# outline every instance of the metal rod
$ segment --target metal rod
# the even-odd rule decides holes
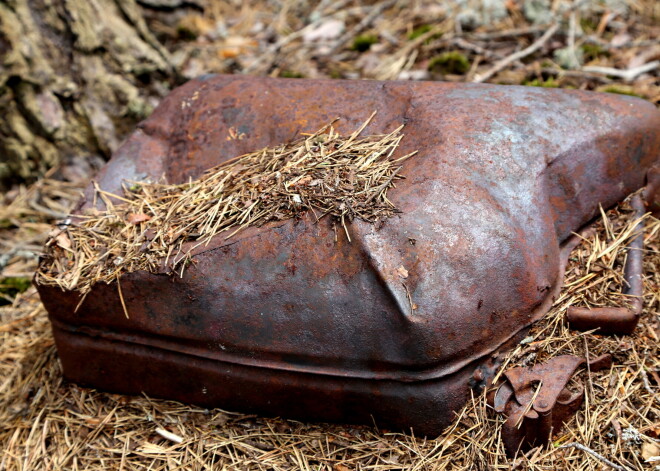
[[[597,334],[631,334],[637,326],[643,307],[643,263],[644,223],[641,219],[645,213],[645,206],[641,197],[638,193],[631,198],[631,205],[635,211],[634,219],[640,219],[636,229],[636,234],[629,243],[626,263],[624,269],[624,278],[627,286],[623,290],[623,294],[630,297],[631,303],[631,308],[612,308],[608,307],[591,309],[571,306],[567,311],[567,319],[572,329],[583,331],[598,329]]]

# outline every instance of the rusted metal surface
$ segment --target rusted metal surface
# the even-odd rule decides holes
[[[124,393],[144,393],[212,406],[313,420],[374,423],[429,434],[438,434],[468,397],[469,385],[483,386],[492,374],[497,353],[517,343],[527,326],[547,312],[561,283],[570,234],[597,215],[599,203],[608,208],[644,184],[646,171],[658,160],[660,114],[652,105],[630,97],[524,87],[437,83],[293,80],[211,75],[177,88],[122,146],[99,177],[102,189],[119,192],[122,180],[164,176],[171,182],[182,182],[235,155],[287,141],[339,117],[338,130],[350,133],[378,109],[365,133],[381,133],[406,123],[400,155],[419,149],[419,154],[404,163],[403,179],[388,195],[402,212],[379,228],[358,221],[349,226],[352,243],[335,235],[330,220],[308,217],[244,230],[228,241],[219,236],[197,251],[183,278],[140,272],[123,275],[120,285],[130,318],[125,317],[116,286],[97,284],[76,313],[78,295],[43,286],[38,288],[50,314],[65,376],[80,383]]]
[[[652,212],[653,215],[657,217],[660,216],[660,164],[658,164],[647,171],[647,181],[644,192],[644,202],[648,211]]]
[[[600,334],[631,334],[637,326],[643,307],[643,268],[644,234],[644,222],[640,221],[636,228],[637,235],[630,240],[624,271],[624,278],[626,285],[622,293],[627,296],[631,306],[630,308],[612,308],[608,307],[591,309],[572,306],[568,308],[566,318],[571,328],[582,331],[595,330]],[[645,213],[645,204],[640,195],[634,195],[631,199],[631,204],[635,212],[635,218],[641,218]]]
[[[559,432],[564,422],[568,420],[583,403],[584,391],[581,384],[576,392],[571,391],[566,387],[578,367],[586,363],[584,359],[570,355],[563,355],[532,367],[516,367],[504,372],[505,381],[501,383],[490,399],[491,405],[495,411],[506,415],[507,419],[502,428],[502,440],[509,455],[514,455],[520,450],[524,451],[534,446],[546,444],[552,435]],[[598,371],[610,367],[612,362],[611,355],[604,355],[589,362],[590,371]]]

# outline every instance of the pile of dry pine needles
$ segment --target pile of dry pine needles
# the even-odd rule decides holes
[[[165,266],[183,273],[186,259],[193,250],[224,231],[227,239],[246,227],[299,217],[304,211],[312,211],[317,221],[329,214],[341,224],[350,240],[345,222],[358,218],[375,224],[398,212],[386,193],[402,176],[398,174],[402,162],[414,153],[395,159],[391,157],[402,139],[402,126],[388,134],[359,137],[375,113],[361,127],[347,137],[339,135],[330,123],[314,133],[293,143],[267,148],[231,159],[205,172],[200,178],[181,184],[134,182],[125,185],[123,196],[108,193],[96,187],[96,194],[106,206],[102,212],[96,209],[96,200],[90,209],[54,229],[46,245],[46,253],[37,275],[37,283],[88,293],[94,283],[116,281],[122,273],[144,270],[155,272]]]

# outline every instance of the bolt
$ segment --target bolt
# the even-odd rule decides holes
[[[479,382],[483,381],[484,377],[484,374],[482,370],[480,369],[476,369],[473,375],[473,379]]]

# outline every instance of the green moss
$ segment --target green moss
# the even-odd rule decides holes
[[[352,45],[352,49],[359,52],[364,52],[370,49],[370,47],[378,42],[378,38],[373,35],[360,35],[355,38]]]
[[[598,44],[586,43],[581,46],[585,60],[589,61],[595,59],[599,57],[609,57],[610,53],[599,45]]]
[[[8,229],[14,227],[14,225],[11,220],[7,219],[0,219],[0,229]]]
[[[198,33],[191,28],[185,25],[179,24],[176,29],[177,38],[186,41],[190,41],[194,40],[198,37]]]
[[[593,19],[585,17],[584,17],[580,19],[580,25],[584,32],[587,33],[592,33],[596,31],[598,24]]]
[[[432,72],[444,74],[464,74],[470,69],[470,63],[466,56],[457,51],[449,51],[434,57],[429,61],[428,70]]]
[[[6,277],[4,278],[0,278],[0,305],[9,303],[9,299],[13,298],[17,295],[26,291],[31,285],[31,279],[26,277]]]
[[[541,79],[525,80],[522,84],[526,86],[530,86],[548,88],[559,88],[559,83],[551,77],[546,80]]]
[[[408,40],[414,40],[427,33],[433,29],[431,25],[426,24],[416,27],[408,36]],[[434,40],[442,37],[442,33],[439,32],[429,36],[424,42],[424,44],[430,44]]]
[[[407,39],[412,40],[416,39],[424,34],[425,34],[431,30],[431,26],[427,24],[425,24],[415,28],[411,33],[410,32]]]
[[[645,98],[644,96],[637,93],[632,90],[632,88],[614,85],[611,85],[597,90],[599,91],[609,93],[624,95],[632,96],[634,97]]]
[[[280,73],[280,77],[287,78],[304,78],[304,75],[298,72],[287,70],[285,70]]]

